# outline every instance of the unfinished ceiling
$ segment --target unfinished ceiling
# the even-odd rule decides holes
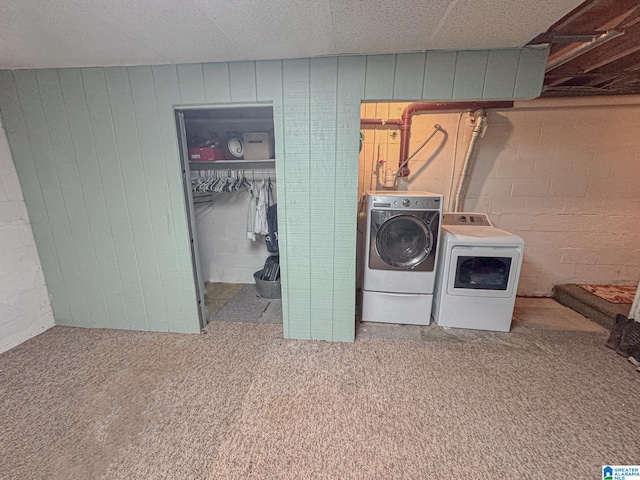
[[[544,83],[543,96],[580,96],[595,95],[640,94],[640,0],[588,0],[551,26],[548,31],[534,39],[530,44],[552,43]]]
[[[579,4],[581,0],[236,0],[55,0],[0,0],[0,68],[9,69],[86,66],[138,65],[312,57],[342,54],[379,54],[444,49],[458,50],[521,47]]]

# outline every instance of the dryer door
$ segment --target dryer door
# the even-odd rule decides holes
[[[504,297],[511,297],[517,288],[520,260],[520,249],[511,247],[454,246],[452,250],[448,274],[447,291],[448,295],[484,296],[497,298]]]
[[[426,259],[433,247],[434,240],[430,230],[420,218],[412,215],[398,215],[391,218],[381,225],[376,235],[375,243],[376,249],[381,260],[388,265],[398,268],[411,269],[422,263]]]

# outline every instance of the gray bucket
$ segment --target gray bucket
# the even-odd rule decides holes
[[[265,298],[272,299],[281,298],[281,283],[279,279],[274,281],[263,280],[260,278],[262,275],[262,270],[256,271],[253,276],[256,284],[256,288],[260,296]]]

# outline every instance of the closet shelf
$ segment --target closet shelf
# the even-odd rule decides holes
[[[275,165],[275,159],[265,159],[263,160],[227,160],[205,161],[190,161],[189,164],[191,170],[200,170],[221,168],[219,169],[238,168],[256,169],[265,168],[273,168]]]

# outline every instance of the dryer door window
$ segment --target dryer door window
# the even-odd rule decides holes
[[[512,259],[507,257],[458,256],[457,263],[455,283],[455,288],[463,288],[489,290],[507,290],[508,282]]]
[[[418,265],[426,259],[433,246],[433,238],[430,231],[422,220],[412,215],[398,215],[385,222],[380,228],[376,237],[376,249],[381,259],[389,265],[399,268],[409,269]]]
[[[452,254],[449,264],[444,267],[448,269],[447,294],[454,295],[501,297],[509,297],[514,294],[518,282],[520,254],[519,249],[510,247],[456,246],[452,248]]]

